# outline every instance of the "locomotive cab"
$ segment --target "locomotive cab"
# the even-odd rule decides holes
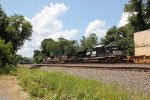
[[[106,46],[99,46],[94,48],[93,50],[97,51],[96,52],[96,56],[99,60],[99,62],[103,63],[107,63],[110,62],[108,63],[118,62],[122,62],[124,57],[124,53],[123,52],[118,46],[112,45],[112,43]]]
[[[107,46],[105,47],[106,51],[112,54],[114,55],[112,56],[120,56],[124,55],[124,52],[117,46],[111,45],[113,46]]]
[[[124,53],[118,46],[114,45],[108,45],[105,47],[107,51],[107,53],[108,51],[111,56],[108,57],[111,57],[111,60],[114,62],[123,62],[124,57]]]

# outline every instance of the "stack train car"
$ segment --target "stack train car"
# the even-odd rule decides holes
[[[128,56],[128,60],[131,60],[135,63],[150,63],[150,29],[149,29],[147,30],[146,30],[134,33],[134,37],[135,51],[135,55],[133,56]]]

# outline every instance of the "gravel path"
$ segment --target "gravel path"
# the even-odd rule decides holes
[[[150,92],[150,72],[144,72],[128,71],[124,71],[110,70],[94,69],[90,69],[74,68],[70,68],[54,67],[41,67],[40,69],[47,71],[61,71],[74,75],[83,77],[93,79],[99,80],[105,83],[111,83],[120,84],[118,85],[125,87],[123,88],[129,89],[136,90],[144,92]]]

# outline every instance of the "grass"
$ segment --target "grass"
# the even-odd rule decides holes
[[[38,99],[38,98],[46,100],[148,100],[150,99],[150,95],[145,95],[141,93],[138,93],[126,91],[121,89],[116,86],[112,85],[107,85],[100,82],[94,80],[90,80],[84,79],[70,75],[64,73],[58,72],[45,72],[40,70],[34,69],[31,70],[23,68],[19,68],[17,72],[17,76],[19,80],[21,86],[22,86],[24,90],[29,91],[30,94],[33,98]]]

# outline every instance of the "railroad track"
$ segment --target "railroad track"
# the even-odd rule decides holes
[[[150,72],[150,64],[94,64],[90,63],[88,64],[24,64],[24,66],[28,66],[29,69],[35,68],[39,68],[43,66],[52,67],[59,67],[74,68],[85,68],[94,69],[92,68],[99,69],[114,70],[129,71],[139,71]]]

